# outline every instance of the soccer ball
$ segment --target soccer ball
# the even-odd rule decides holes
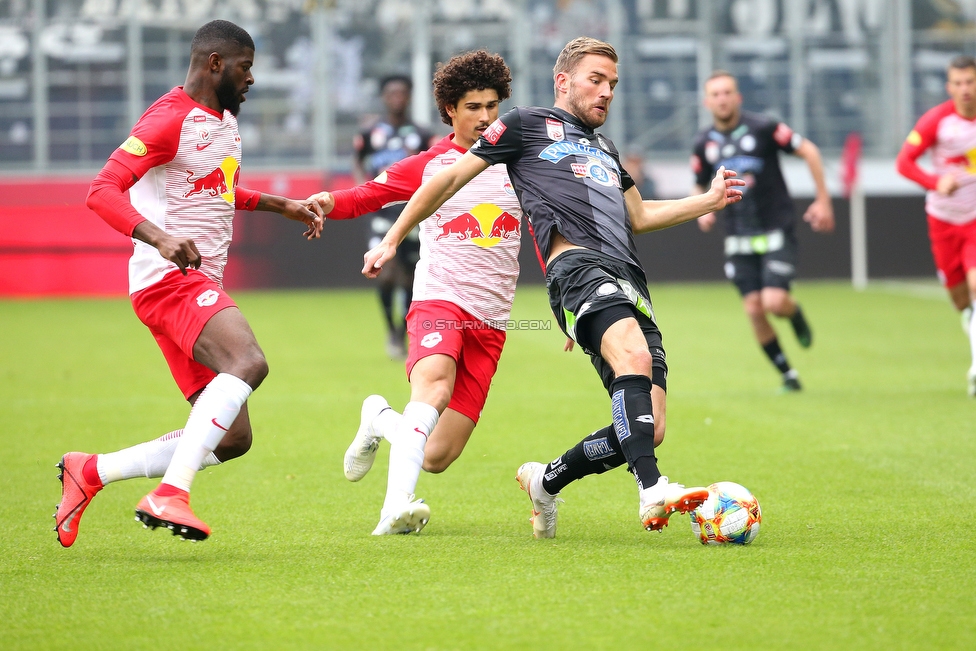
[[[736,483],[730,482],[718,482],[710,485],[708,498],[700,506],[690,513],[691,528],[702,544],[717,545],[730,543],[745,545],[755,539],[759,532],[761,520],[761,510],[758,500],[748,489]]]

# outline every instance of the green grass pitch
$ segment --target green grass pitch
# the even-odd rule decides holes
[[[803,283],[796,290],[816,333],[812,350],[799,349],[786,323],[777,324],[781,341],[806,386],[803,394],[777,396],[778,378],[754,342],[734,291],[727,284],[651,286],[669,357],[668,436],[658,454],[663,472],[686,485],[733,479],[754,491],[763,506],[762,532],[750,547],[705,548],[696,542],[683,515],[660,535],[640,529],[635,482],[623,469],[587,479],[564,490],[557,539],[532,539],[529,502],[513,480],[517,467],[526,460],[547,461],[610,420],[609,400],[584,355],[563,353],[559,330],[512,330],[480,424],[462,457],[443,475],[422,475],[418,492],[432,507],[432,520],[420,536],[371,537],[385,488],[387,445],[370,475],[355,485],[342,478],[341,457],[358,424],[360,402],[369,393],[382,393],[400,409],[409,395],[401,364],[384,358],[378,303],[371,292],[238,293],[236,297],[270,360],[271,374],[250,401],[256,443],[245,457],[201,473],[194,486],[194,509],[215,530],[209,541],[191,545],[160,531],[145,531],[133,518],[134,505],[156,482],[138,479],[109,486],[87,510],[76,546],[63,550],[56,542],[51,515],[60,494],[54,465],[67,450],[112,451],[181,427],[188,412],[152,339],[124,300],[0,301],[0,482],[0,649],[279,649],[625,649],[648,648],[867,649],[976,649],[976,452],[975,403],[964,393],[969,347],[947,302],[933,285],[914,292],[883,286],[859,294],[841,284]],[[551,320],[543,288],[525,287],[516,298],[515,318]]]

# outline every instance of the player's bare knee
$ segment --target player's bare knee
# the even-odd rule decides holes
[[[417,387],[414,393],[412,391],[412,399],[421,401],[433,406],[440,412],[444,410],[450,402],[452,396],[453,386],[453,382],[447,376],[430,381],[425,382],[422,387]]]
[[[263,353],[259,350],[249,352],[240,359],[240,373],[239,377],[249,385],[253,389],[257,389],[269,373],[269,365]]]
[[[251,447],[253,438],[250,427],[242,428],[232,428],[223,438],[214,451],[215,456],[223,463],[232,459],[240,457],[247,453]]]
[[[644,375],[650,377],[652,369],[653,359],[649,350],[645,347],[642,347],[626,351],[625,359],[625,363],[632,373]]]
[[[763,299],[763,307],[765,312],[769,313],[781,318],[790,317],[795,310],[794,306],[787,296],[776,296]]]
[[[425,456],[425,458],[422,466],[424,471],[433,474],[438,474],[444,472],[451,464],[453,460],[446,457],[432,458]]]
[[[749,318],[755,319],[764,317],[765,311],[762,301],[757,298],[754,300],[744,300],[743,305],[744,310]]]
[[[444,472],[460,454],[460,450],[456,453],[450,445],[431,445],[429,442],[425,450],[425,455],[422,467],[425,472],[437,474]]]

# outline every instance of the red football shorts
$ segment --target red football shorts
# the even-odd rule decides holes
[[[503,348],[506,336],[506,331],[491,327],[451,302],[440,300],[413,301],[407,315],[407,329],[409,336],[409,344],[406,371],[409,378],[415,364],[421,359],[430,355],[443,354],[452,357],[457,364],[454,388],[448,408],[455,410],[477,423],[487,398],[488,391]]]
[[[193,347],[204,327],[211,317],[221,310],[237,305],[215,282],[199,271],[188,268],[185,278],[178,270],[168,273],[158,282],[134,293],[130,297],[136,315],[150,329],[168,364],[175,381],[186,398],[203,389],[217,374],[193,359]]]
[[[967,271],[976,267],[976,220],[963,224],[952,224],[928,215],[929,234],[933,256],[940,280],[946,288],[950,288],[965,281]]]

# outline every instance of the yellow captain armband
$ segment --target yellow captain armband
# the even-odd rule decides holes
[[[134,136],[130,136],[126,141],[119,146],[119,149],[134,155],[141,157],[147,155],[147,148],[143,142],[138,138]]]
[[[907,143],[913,146],[917,146],[921,144],[922,138],[918,131],[913,129],[908,135],[906,139]]]

